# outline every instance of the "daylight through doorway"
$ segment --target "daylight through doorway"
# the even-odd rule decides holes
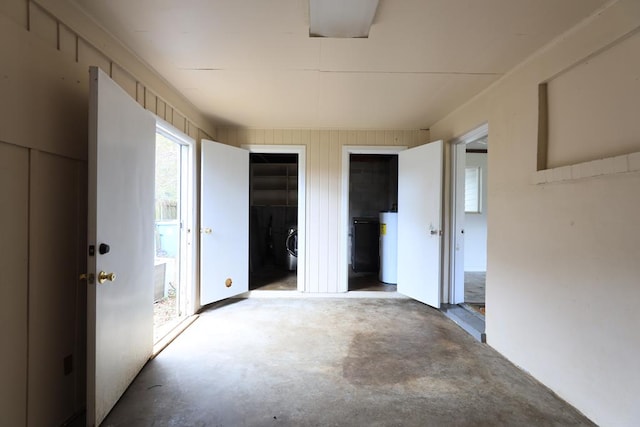
[[[184,271],[185,245],[184,219],[186,207],[185,174],[184,161],[187,148],[163,133],[158,132],[156,136],[155,206],[155,251],[154,274],[154,342],[158,342],[174,328],[186,314],[186,287],[183,282],[185,276]]]
[[[485,316],[485,290],[487,263],[487,234],[488,146],[489,138],[486,124],[453,142],[452,175],[452,235],[451,302],[462,305],[473,313]]]

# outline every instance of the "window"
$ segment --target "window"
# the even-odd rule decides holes
[[[481,208],[480,204],[481,196],[480,191],[481,187],[480,183],[481,175],[481,167],[467,167],[465,170],[465,213],[481,213]]]

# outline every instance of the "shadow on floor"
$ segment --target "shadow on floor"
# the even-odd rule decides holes
[[[397,288],[397,285],[392,285],[383,283],[378,280],[377,274],[372,274],[374,275],[369,275],[353,277],[349,277],[348,291],[364,291],[387,292],[396,292]]]
[[[204,311],[188,329],[144,368],[105,421],[103,426],[303,426],[336,425],[347,426],[384,425],[420,426],[461,425],[577,425],[592,426],[588,419],[489,347],[474,340],[438,311],[412,300],[341,298],[287,298],[283,299],[248,299]]]
[[[270,265],[268,265],[255,272],[250,273],[250,283],[249,290],[297,290],[297,271],[289,271],[281,267]]]

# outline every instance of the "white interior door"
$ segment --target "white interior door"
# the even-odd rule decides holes
[[[96,67],[90,67],[89,171],[88,201],[88,272],[90,276],[87,295],[87,426],[98,426],[152,354],[153,338],[154,200],[155,134],[155,119],[104,73]],[[103,280],[100,277],[114,273]]]
[[[454,154],[454,163],[451,189],[453,189],[453,224],[452,228],[453,234],[451,242],[452,246],[451,257],[452,263],[451,276],[453,283],[451,290],[450,303],[457,304],[464,302],[464,252],[465,248],[464,244],[465,212],[465,175],[466,153],[466,144],[460,143],[453,146],[452,151]]]
[[[249,151],[203,139],[201,150],[201,217],[200,302],[202,306],[248,291],[249,270]]]
[[[441,279],[442,203],[442,177],[443,145],[442,140],[403,151],[399,155],[398,190],[398,276],[397,291],[410,297],[439,309],[441,300]]]

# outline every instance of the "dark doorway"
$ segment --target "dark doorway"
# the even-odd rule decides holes
[[[398,155],[351,154],[349,165],[349,219],[350,223],[349,240],[349,272],[348,291],[396,291],[396,284],[394,279],[385,279],[387,283],[381,281],[381,267],[380,248],[380,238],[387,230],[386,225],[380,222],[380,212],[397,212],[398,180]]]
[[[250,273],[249,290],[297,290],[297,236],[298,214],[298,154],[250,153],[250,236],[249,240],[250,258]]]

